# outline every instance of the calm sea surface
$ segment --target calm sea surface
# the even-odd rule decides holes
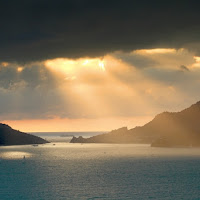
[[[58,143],[59,142],[35,146],[30,145],[24,146],[0,147],[0,200],[65,200],[104,199],[123,200],[127,199],[136,200],[156,199],[163,200],[200,200],[200,149],[196,148],[152,148],[148,145],[134,145],[130,144],[126,145],[120,144],[82,144]]]

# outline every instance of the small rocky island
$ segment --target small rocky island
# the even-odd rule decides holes
[[[125,127],[112,131],[108,133],[95,136],[89,138],[77,137],[79,138],[73,137],[70,143],[125,143],[123,144],[130,143],[136,143],[151,144],[152,147],[200,147],[200,121],[199,123],[200,115],[200,102],[197,103],[188,108],[183,110],[179,112],[164,112],[158,115],[151,121],[143,126],[134,128],[129,130]]]
[[[49,143],[49,142],[39,137],[29,134],[18,131],[13,129],[9,126],[5,124],[0,123],[0,146],[15,145],[20,145],[37,144],[42,144]]]

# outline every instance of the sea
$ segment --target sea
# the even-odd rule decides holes
[[[51,142],[70,142],[70,140],[74,137],[72,136],[76,137],[83,136],[81,137],[87,138],[101,134],[109,132],[107,131],[91,131],[89,132],[29,132],[29,134],[30,134],[41,137],[44,139],[45,139]]]
[[[75,132],[77,133],[32,133],[53,141],[49,144],[13,146],[0,147],[0,200],[98,200],[149,200],[200,200],[200,148],[158,148],[152,147],[148,144],[75,144],[69,143],[70,137],[80,135],[84,136],[95,135],[96,133]]]

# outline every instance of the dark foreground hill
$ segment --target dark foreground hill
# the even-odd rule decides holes
[[[129,130],[125,127],[115,130],[114,130],[109,133],[91,137],[89,138],[81,138],[83,137],[75,138],[74,136],[70,143],[148,143],[153,145],[151,146],[160,146],[164,147],[164,146],[168,147],[173,146],[200,146],[200,102],[197,103],[186,109],[179,112],[174,112],[172,113],[168,112],[164,112],[156,116],[153,120],[141,127],[136,127]]]
[[[35,136],[25,133],[12,129],[11,127],[5,124],[0,123],[0,146],[7,145],[19,145],[36,144],[44,144],[49,142],[39,137]]]

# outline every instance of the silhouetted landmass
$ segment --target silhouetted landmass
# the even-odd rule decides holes
[[[200,118],[200,102],[197,103],[186,109],[179,112],[164,112],[156,116],[153,120],[141,127],[136,127],[129,130],[125,127],[112,131],[108,133],[88,138],[84,138],[80,137],[79,138],[73,137],[70,143],[141,143],[152,144],[153,147],[161,147],[194,146],[200,146],[200,124],[199,120]]]
[[[12,129],[11,127],[5,124],[0,123],[0,146],[13,145],[19,145],[36,144],[42,144],[49,143],[49,142],[39,137],[25,133]]]

